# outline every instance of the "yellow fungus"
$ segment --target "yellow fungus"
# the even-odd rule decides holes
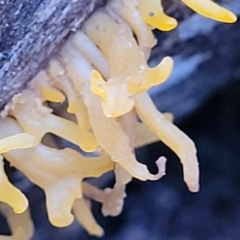
[[[96,70],[100,71],[105,78],[108,78],[110,73],[110,67],[109,63],[103,54],[98,48],[83,32],[79,31],[71,36],[69,40],[72,41],[78,51],[82,53],[93,65],[96,69]]]
[[[184,180],[188,186],[191,191],[196,192],[199,190],[199,174],[198,163],[196,153],[196,149],[194,143],[182,132],[178,128],[172,124],[167,120],[165,118],[156,108],[150,98],[146,93],[141,93],[135,97],[136,99],[136,110],[139,116],[145,125],[147,125],[152,132],[159,136],[159,139],[162,141],[178,155],[183,165]]]
[[[78,125],[82,131],[81,135],[89,135],[90,133],[88,132],[91,127],[90,125],[89,118],[87,113],[87,109],[79,95],[79,94],[72,84],[67,78],[64,70],[60,63],[55,59],[50,60],[49,69],[49,73],[54,82],[57,86],[59,88],[63,91],[64,91],[67,96],[68,102],[68,108],[67,110],[68,112],[76,115]],[[92,136],[93,140],[93,144],[97,145],[96,141],[94,144],[94,136]]]
[[[143,92],[147,91],[152,87],[160,84],[167,80],[172,72],[174,63],[172,58],[170,57],[165,57],[159,64],[157,67],[151,69],[149,68],[142,74],[141,81],[131,80],[130,79],[127,83],[129,92],[133,95]]]
[[[24,104],[20,103],[18,107],[11,111],[11,113],[18,121],[21,126],[24,130],[26,132],[34,135],[40,143],[45,133],[52,133],[60,137],[64,138],[73,143],[77,145],[85,151],[90,152],[94,151],[99,147],[94,137],[90,132],[84,131],[84,135],[78,125],[70,121],[59,117],[49,112],[45,112],[41,113],[37,108],[36,103],[37,96],[31,90],[27,90],[22,94],[22,98],[25,100]]]
[[[1,188],[0,195],[0,201],[8,204],[13,208],[14,212],[18,214],[22,213],[27,209],[28,205],[28,201],[24,195],[21,191],[14,187],[9,181],[5,173],[3,166],[3,158],[4,157],[0,156],[0,190]]]
[[[152,28],[156,28],[163,31],[169,31],[177,27],[177,23],[176,19],[173,18],[166,15],[163,10],[161,0],[139,0],[139,9],[145,22],[149,24]]]
[[[156,162],[158,170],[157,174],[150,173],[147,166],[139,162],[134,153],[134,149],[156,141],[160,140],[176,153],[183,166],[184,180],[190,191],[196,192],[199,188],[199,172],[195,144],[172,123],[174,117],[170,114],[162,114],[156,109],[147,92],[153,86],[161,84],[170,76],[174,64],[172,58],[166,57],[154,68],[149,68],[147,63],[152,47],[157,43],[151,30],[155,28],[166,31],[171,30],[177,26],[177,21],[165,14],[160,0],[112,0],[103,8],[98,10],[83,24],[82,29],[71,35],[56,55],[50,61],[46,69],[41,70],[22,93],[14,96],[11,103],[7,105],[0,121],[0,202],[0,210],[7,219],[13,236],[0,236],[0,239],[30,239],[33,232],[33,225],[27,208],[29,203],[24,195],[10,183],[4,169],[2,156],[35,184],[42,188],[46,196],[46,205],[48,217],[53,226],[64,227],[72,223],[75,218],[91,235],[102,236],[104,231],[96,221],[91,211],[90,199],[102,203],[102,215],[107,216],[117,216],[122,210],[124,202],[126,185],[134,178],[144,181],[149,180],[157,180],[165,175],[166,157],[159,157]],[[216,20],[226,22],[236,22],[236,15],[208,0],[181,0],[198,13]],[[88,178],[97,178],[110,171],[116,176],[114,186],[103,189],[98,188],[88,182]],[[80,147],[81,152],[68,148],[60,149],[51,133],[69,142],[69,146],[76,145]],[[94,155],[85,154],[92,151]]]
[[[127,22],[128,26],[130,26],[132,31],[136,35],[138,43],[140,48],[144,54],[146,59],[149,57],[151,49],[155,46],[157,42],[155,38],[153,33],[149,27],[149,26],[143,19],[141,14],[138,9],[139,1],[140,0],[111,0],[107,6],[106,5],[106,10],[110,12],[112,10],[116,12],[123,20]]]
[[[86,106],[88,110],[89,117],[93,132],[100,146],[108,154],[109,154],[112,160],[119,163],[131,175],[136,178],[143,180],[154,180],[159,179],[162,175],[161,171],[155,175],[150,173],[145,165],[139,163],[136,159],[129,144],[128,136],[124,132],[120,124],[116,119],[112,118],[108,118],[104,115],[102,111],[99,97],[94,94],[90,91],[90,86],[89,77],[92,71],[91,67],[88,63],[75,49],[71,44],[66,43],[61,53],[62,60],[67,74],[74,85],[78,86],[82,86],[81,93],[83,97]],[[87,75],[85,75],[87,70],[89,71]],[[82,70],[84,67],[84,73]]]
[[[0,140],[0,154],[10,151],[10,150],[27,148],[34,147],[38,144],[37,138],[33,135],[25,133],[20,133],[18,134],[4,138],[5,139]]]
[[[31,87],[35,89],[38,89],[39,92],[41,97],[45,100],[58,103],[62,103],[65,99],[64,95],[50,84],[49,78],[45,72],[44,70],[40,71],[30,84]]]
[[[102,76],[98,71],[94,70],[92,70],[91,75],[91,85],[90,87],[92,92],[96,94],[102,98],[105,99],[108,97],[107,92],[107,82],[105,81],[104,80]]]
[[[89,234],[99,237],[103,236],[104,232],[100,225],[96,222],[89,206],[90,202],[83,198],[76,200],[73,206],[73,212],[75,216],[77,221],[87,230]]]
[[[45,146],[42,144],[38,144],[35,148],[13,150],[4,154],[4,155],[11,165],[23,172],[32,182],[36,184],[44,190],[46,195],[46,202],[49,218],[53,225],[61,227],[69,225],[73,221],[73,217],[71,211],[75,199],[82,197],[82,193],[80,185],[79,185],[84,178],[93,177],[98,177],[107,172],[113,169],[113,163],[107,155],[103,154],[98,157],[85,157],[74,150],[66,148],[61,150]],[[0,122],[0,127],[4,130],[0,132],[0,138],[4,138],[8,134],[16,134],[21,132],[22,130],[14,119],[3,119],[5,120]],[[15,193],[16,197],[10,194],[11,200],[8,199],[8,203],[10,203],[18,200],[18,204],[24,201],[19,201],[19,198]],[[3,194],[6,198],[8,189],[12,189],[6,183],[6,178],[3,178],[6,188]]]
[[[206,17],[213,19],[217,21],[228,23],[232,23],[236,22],[237,18],[235,14],[228,10],[222,7],[215,3],[211,0],[181,0],[181,1],[193,10],[198,13]]]
[[[129,31],[109,17],[106,13],[100,11],[95,13],[91,20],[86,22],[83,28],[85,32],[95,43],[101,50],[110,63],[111,70],[109,78],[105,81],[101,75],[95,69],[91,74],[91,90],[96,94],[102,98],[102,105],[105,115],[109,117],[117,117],[127,113],[134,107],[133,95],[142,91],[146,91],[153,86],[161,83],[167,79],[171,73],[173,68],[173,60],[169,57],[164,58],[162,62],[157,67],[150,69],[147,64],[144,56],[135,39]]]

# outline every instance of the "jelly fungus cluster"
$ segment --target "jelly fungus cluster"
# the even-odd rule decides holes
[[[0,151],[1,155],[0,174],[0,211],[6,217],[13,235],[7,239],[30,239],[33,233],[33,225],[28,208],[28,201],[25,195],[11,183],[5,173],[3,158],[20,171],[45,192],[48,217],[52,225],[62,227],[70,225],[75,218],[91,235],[103,236],[103,230],[96,221],[91,211],[90,200],[102,203],[102,212],[104,216],[116,216],[122,211],[126,185],[134,178],[144,181],[160,179],[165,173],[166,157],[160,157],[156,162],[158,174],[150,173],[147,166],[137,161],[133,150],[150,143],[160,140],[176,153],[183,165],[184,179],[190,191],[196,192],[199,188],[199,172],[195,146],[193,142],[173,124],[171,114],[163,114],[157,110],[147,92],[153,86],[161,84],[170,76],[174,64],[172,58],[167,56],[154,68],[150,68],[147,63],[151,50],[157,43],[151,29],[169,31],[177,27],[177,21],[164,13],[161,0],[112,0],[103,8],[98,10],[85,22],[80,30],[71,35],[60,51],[51,60],[47,68],[40,71],[24,91],[14,96],[1,114],[0,125]],[[209,0],[181,0],[184,4],[203,16],[227,23],[236,22],[236,15]],[[111,170],[115,175],[115,183],[112,188],[100,189],[88,181],[89,178],[98,178]],[[54,140],[56,136],[78,147],[81,151],[70,148],[60,149]],[[54,111],[54,106],[61,106],[61,111]]]

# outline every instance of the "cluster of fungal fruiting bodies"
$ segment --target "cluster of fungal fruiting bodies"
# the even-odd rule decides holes
[[[2,118],[0,122],[0,150],[1,154],[0,183],[0,209],[7,219],[12,232],[10,239],[29,239],[33,232],[33,227],[28,210],[28,201],[24,194],[10,183],[5,173],[3,165],[3,157],[13,166],[24,173],[31,181],[43,189],[46,195],[46,206],[50,222],[55,226],[60,227],[68,226],[75,218],[91,234],[98,236],[103,236],[103,230],[95,220],[90,208],[89,199],[102,203],[102,215],[116,216],[121,212],[125,195],[125,186],[134,178],[144,181],[161,179],[165,172],[165,157],[160,157],[156,162],[159,171],[155,175],[150,173],[147,166],[138,162],[134,154],[134,149],[160,139],[177,154],[183,166],[184,179],[190,191],[196,192],[199,188],[199,173],[195,147],[193,142],[173,124],[171,115],[160,113],[155,107],[147,92],[150,87],[163,83],[169,76],[173,68],[173,60],[169,57],[165,57],[156,68],[149,68],[147,62],[151,50],[156,43],[152,30],[156,28],[163,31],[169,31],[177,26],[177,21],[164,13],[160,0],[111,0],[103,9],[99,9],[85,22],[80,30],[71,35],[60,51],[49,63],[48,67],[40,72],[30,83],[27,89],[15,96],[2,113]],[[216,20],[230,23],[236,21],[236,16],[232,13],[209,0],[181,0],[195,11],[205,16]],[[100,189],[88,182],[87,178],[97,178],[109,171],[113,171],[115,175],[115,183],[112,188]],[[53,134],[79,147],[81,152],[69,148],[59,149],[54,141]],[[54,104],[61,105],[62,110],[57,114],[54,110]],[[47,138],[43,137],[50,133]]]

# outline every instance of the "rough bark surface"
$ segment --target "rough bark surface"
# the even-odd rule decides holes
[[[47,60],[54,52],[71,30],[79,28],[84,19],[88,17],[94,9],[104,4],[105,0],[76,0],[74,1],[66,0],[3,0],[0,3],[0,109],[6,104],[13,95],[21,91],[29,80],[43,67]]]
[[[178,0],[163,0],[164,8],[167,13],[177,18],[180,23],[177,29],[169,33],[164,33],[156,32],[159,42],[158,46],[153,50],[153,57],[154,61],[158,61],[164,56],[169,55],[174,57],[176,64],[173,77],[168,81],[167,86],[157,89],[153,95],[158,106],[161,110],[165,110],[173,112],[177,119],[181,119],[199,106],[209,94],[217,88],[222,85],[239,72],[237,64],[239,56],[235,53],[240,49],[239,22],[235,24],[231,25],[216,23],[210,20],[206,20],[202,17],[196,15]],[[12,96],[22,90],[26,85],[37,73],[42,68],[46,65],[47,61],[54,53],[72,30],[79,28],[81,24],[92,12],[96,8],[107,2],[107,0],[77,0],[73,1],[65,0],[2,0],[0,3],[0,109],[2,109]],[[219,0],[220,4],[225,4],[235,12],[240,15],[240,2],[237,0]],[[186,71],[188,63],[192,71]],[[184,76],[183,71],[186,72]]]

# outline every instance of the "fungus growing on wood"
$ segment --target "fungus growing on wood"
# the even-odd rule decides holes
[[[170,75],[173,68],[173,59],[167,56],[154,68],[149,68],[147,62],[150,51],[156,43],[152,30],[156,28],[168,32],[177,26],[177,21],[164,13],[160,0],[112,0],[103,8],[99,9],[85,22],[80,30],[70,36],[60,50],[50,61],[47,67],[39,72],[22,92],[16,96],[12,100],[6,107],[4,113],[5,117],[0,120],[0,153],[9,163],[23,173],[35,184],[44,190],[46,197],[46,206],[50,222],[55,226],[60,227],[69,226],[75,217],[90,234],[98,236],[103,236],[103,230],[95,220],[90,208],[89,199],[102,203],[102,213],[106,216],[116,216],[121,212],[125,196],[126,185],[134,178],[144,181],[149,180],[155,181],[164,176],[166,159],[160,156],[155,163],[159,171],[155,174],[150,173],[146,165],[139,162],[134,153],[134,149],[149,143],[160,140],[177,154],[183,166],[184,179],[190,191],[195,192],[199,191],[199,171],[195,145],[187,136],[172,123],[172,116],[168,114],[162,114],[157,110],[147,92],[151,87],[163,83]],[[29,239],[32,234],[32,224],[27,210],[28,204],[27,198],[9,182],[1,162],[0,181],[0,200],[12,208],[1,205],[0,209],[7,218],[13,232],[12,239]],[[236,21],[236,15],[209,0],[181,0],[188,6],[197,12],[207,17],[220,21],[230,23]],[[87,178],[97,178],[112,170],[115,175],[115,183],[112,188],[100,189],[88,182]],[[53,135],[57,136],[80,148],[82,152],[69,148],[60,149],[54,143]],[[62,112],[57,115],[52,107],[54,103],[62,105]],[[52,134],[47,140],[43,137],[48,133]],[[21,227],[21,238],[16,232]],[[21,225],[24,219],[25,228]]]

